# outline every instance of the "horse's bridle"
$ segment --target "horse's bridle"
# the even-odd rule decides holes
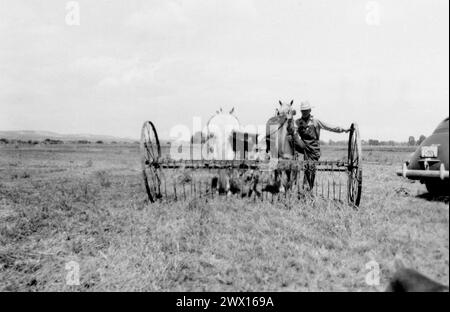
[[[266,138],[266,139],[270,137],[274,134],[276,133],[288,122],[289,118],[288,119],[285,115],[284,117],[285,119],[276,130],[271,133],[270,133],[264,137]]]

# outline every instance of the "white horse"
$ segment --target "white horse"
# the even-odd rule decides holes
[[[215,115],[210,118],[207,124],[207,132],[206,136],[207,140],[207,151],[208,159],[219,160],[231,160],[235,159],[235,152],[233,148],[233,134],[240,131],[241,127],[238,119],[234,114],[234,107],[230,112],[226,113],[221,109],[217,111]]]

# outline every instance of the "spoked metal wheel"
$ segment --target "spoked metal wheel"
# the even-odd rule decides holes
[[[143,125],[141,133],[141,140],[140,144],[142,168],[144,183],[148,196],[150,202],[154,202],[161,197],[161,170],[159,167],[159,160],[161,156],[161,148],[156,130],[152,122],[146,121]]]
[[[362,168],[361,164],[362,156],[362,151],[361,142],[358,125],[354,122],[351,126],[348,149],[348,199],[349,203],[355,206],[359,206],[361,197],[362,189]]]

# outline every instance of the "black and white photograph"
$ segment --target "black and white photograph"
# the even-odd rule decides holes
[[[0,292],[130,292],[175,294],[163,304],[170,308],[204,310],[243,307],[284,310],[282,293],[335,292],[449,292],[449,0],[177,0],[0,0]]]

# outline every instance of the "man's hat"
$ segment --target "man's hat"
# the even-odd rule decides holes
[[[302,103],[301,101],[300,109],[301,111],[306,110],[311,110],[312,108],[312,107],[308,101],[303,101]]]

